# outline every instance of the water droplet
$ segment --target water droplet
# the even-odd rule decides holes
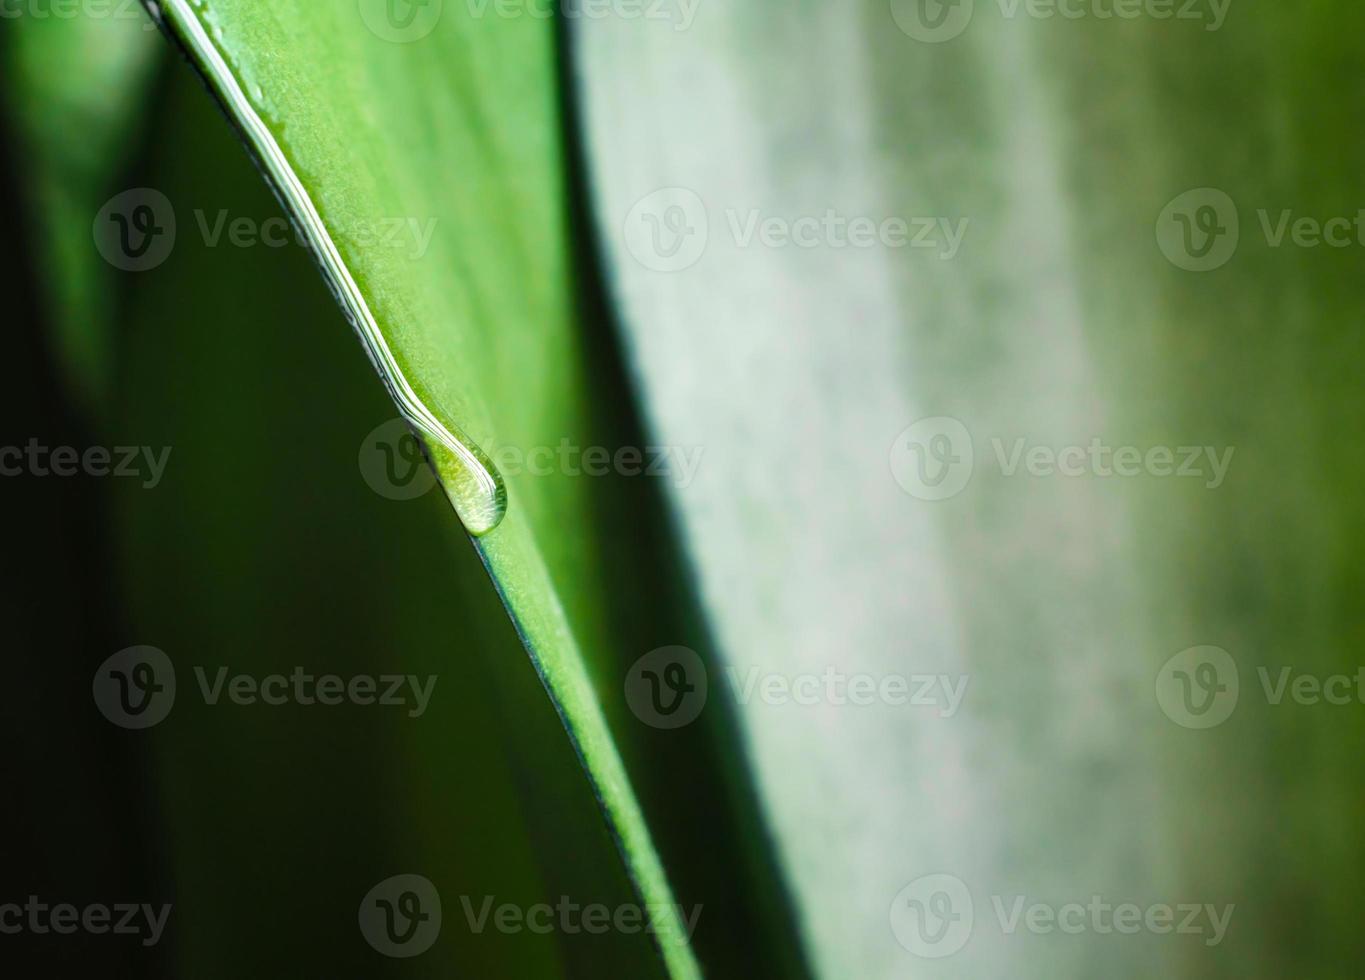
[[[482,536],[496,528],[506,514],[508,502],[505,484],[490,459],[457,427],[440,420],[418,394],[404,372],[313,201],[280,144],[285,129],[280,119],[268,124],[271,114],[263,88],[239,66],[237,73],[228,66],[216,11],[203,0],[188,0],[200,15],[187,14],[183,0],[162,0],[174,15],[175,30],[234,118],[295,223],[308,242],[328,284],[404,416],[425,436],[424,441],[445,493],[470,535]]]
[[[466,529],[473,536],[482,536],[496,528],[506,514],[508,505],[506,489],[501,476],[491,461],[475,443],[462,433],[451,430],[430,419],[415,422],[427,436],[426,444],[444,491]]]

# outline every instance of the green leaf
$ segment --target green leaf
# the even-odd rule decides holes
[[[705,649],[705,627],[692,608],[655,490],[639,479],[595,481],[565,467],[546,475],[528,466],[500,477],[491,461],[511,452],[528,461],[562,446],[640,446],[590,289],[576,289],[552,27],[538,18],[476,17],[451,11],[415,44],[395,44],[351,5],[214,3],[192,5],[175,0],[158,11],[222,102],[298,226],[391,393],[422,439],[452,503],[470,530],[580,756],[642,901],[659,917],[657,939],[671,977],[697,976],[699,958],[714,970],[751,971],[771,963],[791,977],[803,971],[776,870],[744,776],[744,759],[723,703],[689,732],[658,732],[628,714],[622,692],[628,666],[652,648],[681,642]],[[395,219],[431,235],[416,248],[393,249],[375,239],[376,225]],[[677,904],[705,912],[692,948],[685,935]]]
[[[161,266],[120,280],[127,295],[117,360],[122,365],[111,428],[171,452],[160,482],[120,481],[112,516],[128,629],[124,642],[156,645],[175,663],[180,692],[171,715],[151,732],[165,857],[174,889],[175,973],[234,978],[302,963],[320,974],[398,975],[473,975],[568,976],[599,966],[621,975],[660,976],[657,954],[646,936],[503,933],[491,919],[473,928],[486,900],[523,909],[564,896],[613,908],[638,901],[571,746],[471,548],[437,492],[396,500],[376,473],[356,464],[370,432],[395,414],[297,240],[206,238],[200,228],[241,223],[264,234],[283,219],[258,175],[186,65],[177,67],[152,130],[154,150],[136,182],[160,190],[176,214],[177,244]],[[431,684],[425,711],[379,705],[234,704],[225,692],[211,705],[200,688],[237,675],[413,676]],[[421,873],[442,896],[443,925],[438,944],[412,961],[386,961],[362,942],[355,910],[370,887],[397,873]]]

